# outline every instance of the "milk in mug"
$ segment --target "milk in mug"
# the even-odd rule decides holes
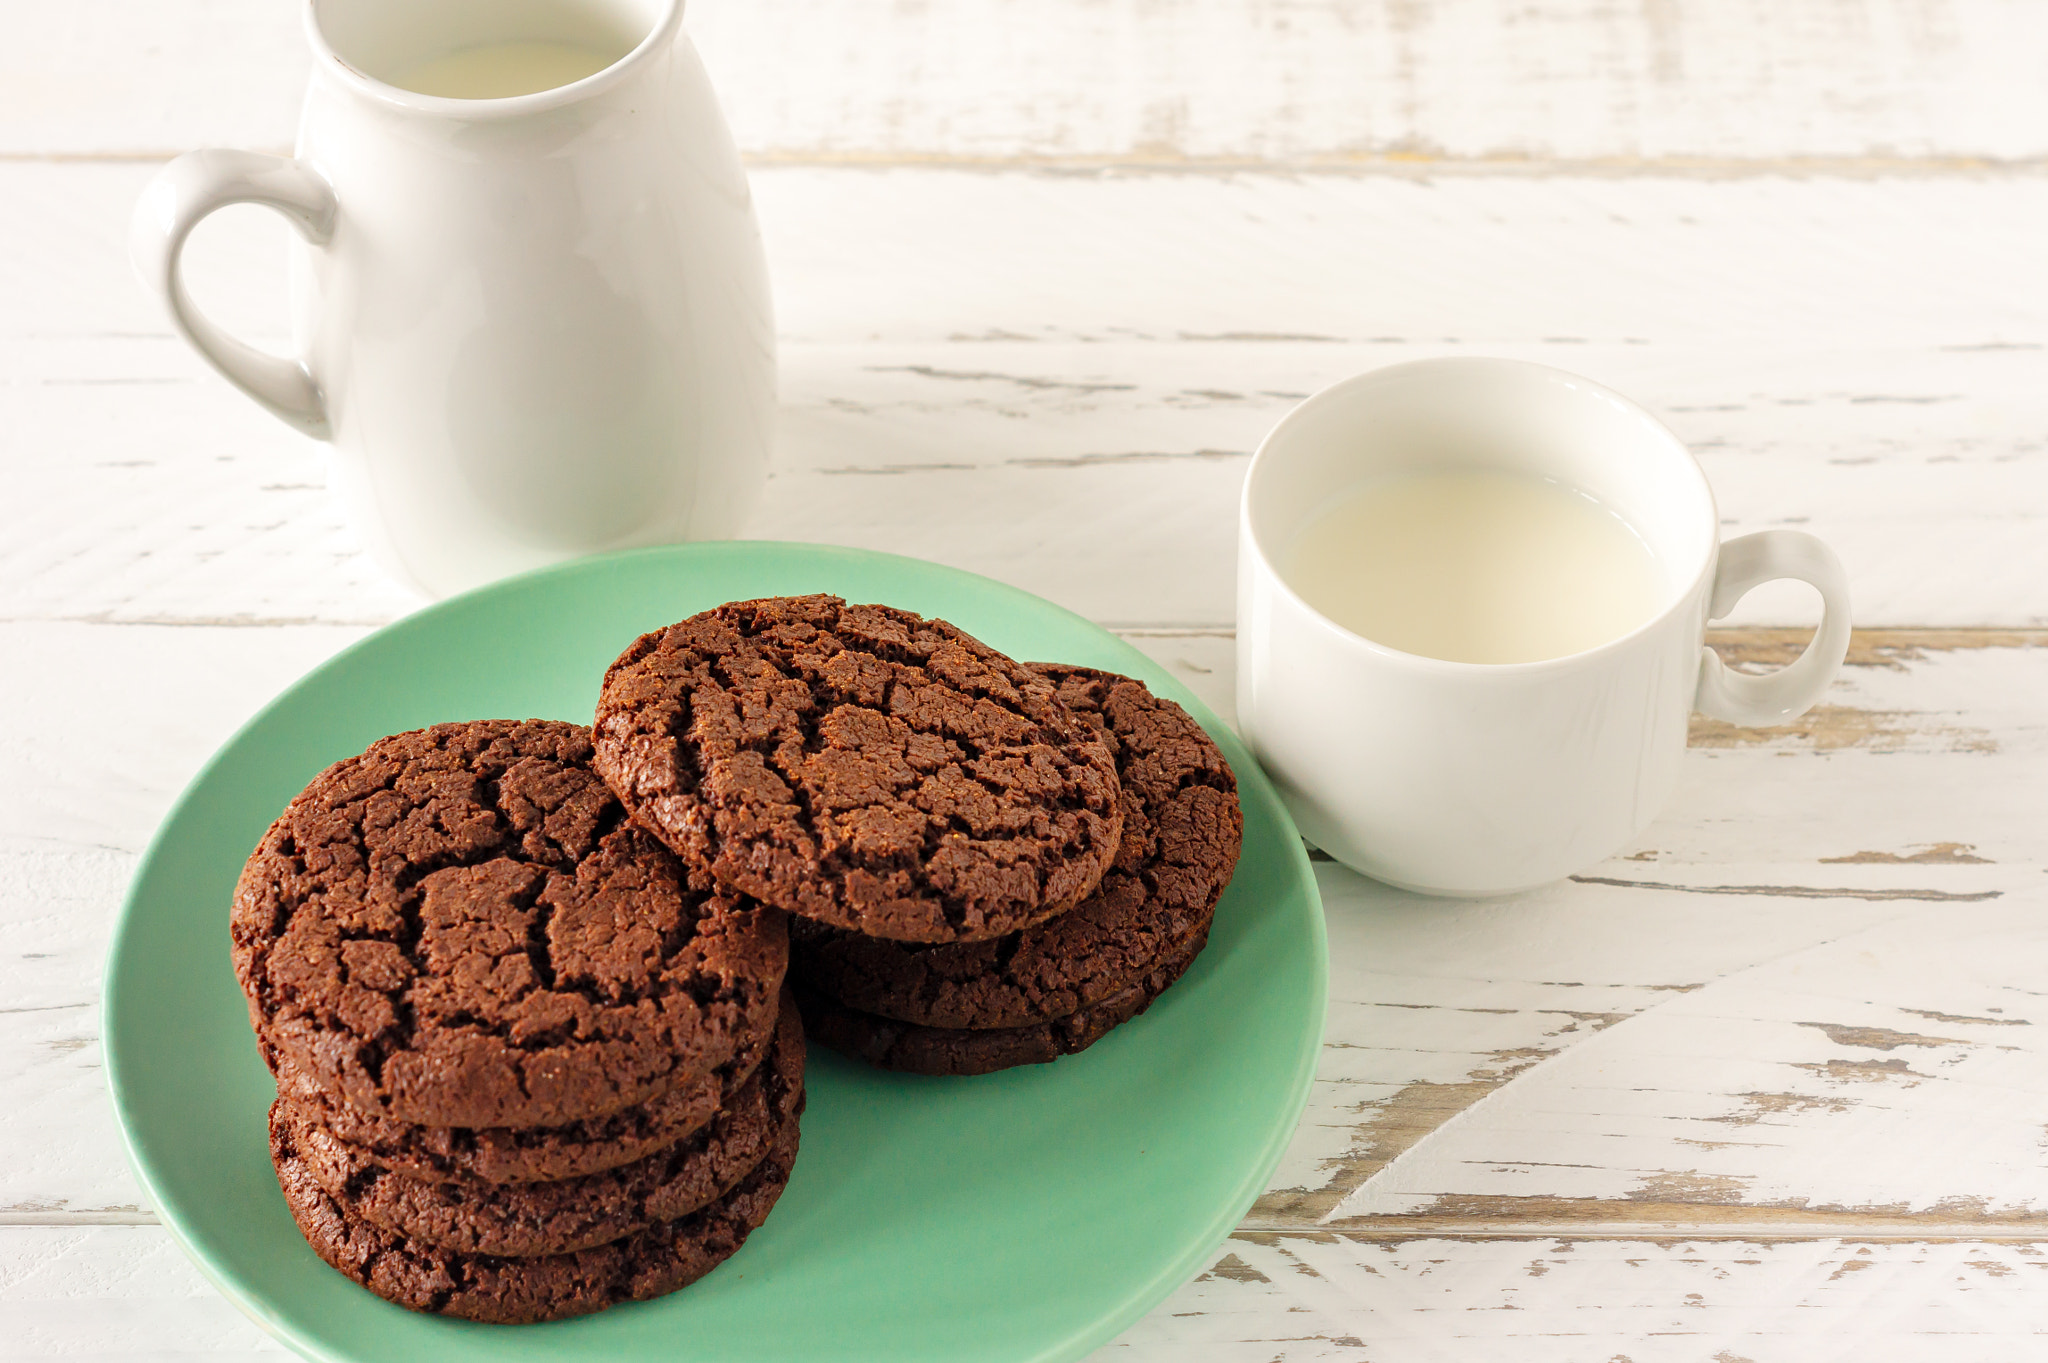
[[[1658,614],[1668,593],[1665,573],[1645,541],[1624,518],[1576,488],[1533,475],[1483,470],[1451,470],[1397,475],[1373,481],[1339,497],[1295,536],[1281,557],[1281,576],[1312,609],[1368,640],[1411,654],[1465,663],[1528,663],[1579,653],[1629,633]]]

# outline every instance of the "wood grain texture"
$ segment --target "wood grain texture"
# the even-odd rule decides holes
[[[2048,1185],[2041,1170],[2040,1054],[2037,972],[2048,959],[2048,937],[2038,925],[2048,895],[2030,886],[1991,903],[1897,911],[1893,900],[1869,907],[1886,920],[1730,972],[1604,1029],[1486,1097],[1324,1214],[1330,1226],[1403,1217],[1684,1222],[1797,1212],[1809,1226],[1842,1212],[1898,1230],[1920,1219],[1945,1227],[2005,1225],[2038,1235],[2048,1232]]]
[[[2048,965],[2048,943],[2024,930],[2042,891],[2038,793],[2048,782],[2048,648],[1983,646],[1967,632],[1892,633],[1860,644],[1830,703],[1841,712],[1885,714],[1890,737],[1858,746],[1771,734],[1695,748],[1673,805],[1638,845],[1575,880],[1517,899],[1466,903],[1410,897],[1321,863],[1333,962],[1328,1041],[1305,1124],[1250,1224],[1263,1229],[1413,1225],[1418,1234],[1464,1223],[1766,1225],[1835,1225],[2035,1227],[2048,1206],[2026,1162],[2039,1133],[2026,1097],[2048,1087],[2028,990]],[[39,716],[0,741],[5,840],[0,861],[0,1077],[29,1102],[0,1108],[0,1142],[19,1155],[0,1169],[0,1213],[62,1224],[128,1214],[140,1204],[103,1105],[93,1002],[111,916],[134,859],[178,788],[243,713],[361,631],[328,627],[184,627],[19,623],[0,627],[10,658],[0,713]],[[1231,639],[1161,631],[1131,636],[1228,714]],[[1633,1066],[1659,1081],[1601,1099],[1565,1060],[1587,1047],[1597,1074]],[[1850,1138],[1890,1153],[1848,1184],[1839,1155]],[[125,730],[92,723],[117,704],[131,717]],[[1761,654],[1780,642],[1767,633],[1730,651]],[[1680,1043],[1719,1036],[1722,1052],[1692,1053]],[[1975,983],[1950,978],[1973,960],[1987,973]],[[1547,1144],[1567,1147],[1571,1158],[1534,1157]]]
[[[1275,1359],[1388,1363],[1509,1358],[1519,1363],[1829,1363],[1833,1360],[2021,1360],[2039,1350],[2042,1327],[2037,1305],[2047,1258],[2039,1247],[1968,1242],[1893,1244],[1838,1240],[1780,1243],[1674,1237],[1621,1241],[1556,1238],[1387,1242],[1326,1236],[1238,1236],[1218,1265],[1097,1358],[1160,1361],[1191,1356],[1250,1363]]]
[[[692,0],[688,18],[743,148],[758,157],[788,159],[1313,162],[1430,158],[1636,162],[2008,160],[2048,157],[2048,94],[2037,60],[2048,21],[2028,0],[1665,0],[1625,5],[1598,0],[1343,0],[1325,4],[1184,0]],[[12,5],[8,51],[0,57],[0,155],[160,154],[210,144],[287,147],[308,63],[296,6],[276,0],[184,0],[169,6],[89,0],[60,6]]]
[[[1607,381],[1662,415],[1698,454],[1715,486],[1727,532],[1796,523],[1827,537],[1847,561],[1863,624],[2038,626],[2048,621],[2048,277],[2034,258],[2048,210],[2048,177],[1689,180],[1104,175],[783,169],[754,176],[783,306],[785,410],[775,476],[749,534],[909,551],[1007,580],[1120,627],[1227,627],[1233,611],[1234,505],[1250,450],[1302,395],[1353,372],[1427,355],[1492,354],[1543,360]],[[39,513],[0,542],[0,618],[382,622],[411,605],[360,556],[323,495],[320,451],[234,393],[176,340],[126,272],[123,223],[147,166],[0,164],[0,194],[33,210],[0,221],[0,456]],[[225,323],[275,336],[283,270],[274,225],[253,209],[200,240],[194,287]],[[1733,619],[1752,625],[1811,619],[1806,589],[1788,584],[1756,591]]]
[[[2048,1260],[2040,1246],[1962,1239],[1897,1243],[1851,1236],[1799,1242],[1671,1235],[1614,1240],[1543,1236],[1383,1241],[1355,1233],[1251,1234],[1234,1237],[1212,1267],[1093,1358],[1099,1363],[1179,1363],[1192,1357],[1233,1363],[1414,1363],[1509,1358],[1519,1363],[1703,1363],[1993,1363],[2017,1363],[2038,1356],[2043,1329],[2038,1304]],[[0,1320],[0,1360],[80,1359],[149,1363],[291,1357],[210,1289],[162,1230],[154,1227],[0,1228]]]
[[[2048,965],[2048,949],[2025,930],[2041,909],[2040,790],[2048,786],[2048,708],[2031,678],[2043,664],[2036,635],[1934,631],[1860,636],[1830,704],[1832,731],[1732,731],[1700,721],[1677,800],[1637,847],[1553,890],[1509,900],[1460,905],[1399,894],[1326,863],[1319,868],[1333,942],[1330,1036],[1307,1121],[1250,1225],[1279,1229],[1323,1223],[1423,1229],[1558,1223],[1614,1233],[1632,1224],[1718,1225],[1788,1233],[1884,1225],[1897,1233],[2040,1232],[2044,1202],[2027,1188],[2040,1132],[2026,1095],[2045,1075],[2027,1055],[2034,973]],[[1136,640],[1222,705],[1227,641],[1162,634]],[[1633,1063],[1646,1075],[1684,1075],[1681,1097],[1649,1078],[1597,1100],[1550,1091],[1565,1057],[1583,1049],[1602,1076]],[[2015,997],[1940,1001],[1960,963],[1975,961]],[[1777,660],[1789,641],[1766,630],[1718,637],[1730,657]],[[1434,1159],[1456,1131],[1496,1143],[1449,1177]],[[1846,961],[1876,971],[1816,998],[1797,987]],[[1588,1145],[1556,1159],[1539,1153],[1560,1132]],[[1952,1183],[1916,1197],[1902,1168]],[[1867,1138],[1887,1156],[1868,1160],[1844,1153]],[[1812,1174],[1777,1183],[1781,1160]],[[1987,1085],[1974,1078],[1985,1064],[2006,1076]]]
[[[1329,4],[1218,4],[1195,0],[965,0],[910,6],[883,0],[833,6],[833,22],[791,22],[798,7],[729,2],[697,7],[692,20],[744,148],[760,154],[1265,160],[1338,160],[1408,156],[1561,159],[1852,157],[2036,157],[2048,152],[2048,122],[2037,61],[2043,14],[2016,0],[1893,0],[1861,5],[1674,0],[1623,6],[1588,0],[1344,0]],[[799,7],[815,21],[825,6]]]
[[[220,1297],[162,1229],[155,1227],[19,1228],[0,1224],[0,1360],[83,1359],[118,1363],[161,1363],[252,1358],[289,1359],[295,1357]]]

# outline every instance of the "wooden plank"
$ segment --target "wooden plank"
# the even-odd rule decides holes
[[[2048,1237],[2048,1179],[2040,1168],[2040,1094],[2048,1081],[2048,1044],[2039,1040],[2038,978],[2048,962],[2048,935],[2038,926],[2045,893],[2030,887],[1998,901],[1924,908],[1725,975],[1643,1010],[1492,1092],[1324,1214],[1329,1225],[1535,1220],[1748,1225],[1782,1219],[1805,1225],[1996,1227]]]
[[[0,1120],[0,1147],[10,1152],[0,1182],[0,1218],[15,1224],[60,1225],[153,1221],[129,1172],[106,1089],[99,1040],[97,996],[81,1003],[0,1007],[0,1083],[9,1098]],[[6,867],[10,880],[22,872],[18,864]],[[92,935],[104,942],[103,918]]]
[[[2036,805],[2024,796],[2042,776],[2048,721],[2039,708],[2048,653],[2035,634],[1989,633],[2018,645],[1985,646],[1969,631],[1890,632],[1859,648],[1830,694],[1824,722],[1775,730],[1734,730],[1699,720],[1686,780],[1663,824],[1618,870],[1652,880],[1676,867],[1766,863],[1829,865],[1837,883],[1913,874],[1921,865],[1974,891],[2040,860]],[[0,825],[23,845],[58,852],[139,852],[179,788],[246,716],[307,669],[365,633],[361,626],[162,626],[15,621],[0,626],[11,667],[0,671],[0,713],[18,716],[0,734]],[[1227,720],[1231,715],[1234,644],[1227,631],[1134,631],[1127,636],[1188,682]],[[1781,647],[1768,632],[1759,647],[1729,649],[1737,657]],[[1904,848],[1950,846],[1930,863]],[[125,717],[118,728],[97,721],[111,712]],[[1791,756],[1821,759],[1786,766]]]
[[[2005,1037],[2029,1029],[1987,1021],[1960,1035],[1919,1015],[2026,1018],[2008,998],[1973,1006],[1938,1001],[1950,940],[1974,942],[1985,986],[2026,990],[2048,962],[2048,944],[2013,935],[2001,914],[2026,922],[2041,894],[2040,790],[2048,783],[2048,719],[2039,685],[2018,674],[2042,666],[2039,648],[1911,653],[1896,636],[1865,648],[1837,686],[1836,718],[1818,732],[1749,733],[1704,725],[1673,804],[1635,847],[1564,886],[1511,900],[1459,905],[1401,895],[1328,864],[1319,869],[1333,945],[1331,1044],[1307,1120],[1257,1224],[1289,1227],[1336,1217],[1427,1218],[1432,1225],[1486,1221],[1756,1221],[1831,1207],[1863,1226],[1906,1214],[1933,1224],[2011,1218],[2035,1227],[2048,1204],[2020,1179],[2038,1140],[2038,1123],[2008,1103],[2048,1085],[2048,1068]],[[1437,1014],[1386,1009],[1423,1000],[1586,1022],[1511,1046],[1456,1048]],[[1872,1120],[1887,1121],[1886,1140],[1956,1180],[1949,1191],[1894,1205],[1899,1167],[1873,1159],[1860,1193],[1842,1185],[1842,1148]],[[1858,985],[1842,1018],[1804,992],[1842,937],[1889,966]],[[1938,1049],[1940,1084],[1917,1079],[1925,1065],[1890,1063]],[[2005,1074],[1989,1088],[1960,1074],[1980,1062]],[[1857,1027],[1952,1040],[1928,1047]],[[1627,1069],[1662,1077],[1615,1085],[1603,1077]],[[1558,997],[1526,1004],[1516,996],[1543,983]],[[1664,1049],[1696,1040],[1721,1047],[1707,1055]],[[1385,992],[1423,979],[1426,996]]]
[[[0,1226],[0,1360],[82,1359],[129,1363],[294,1357],[217,1294],[161,1228],[19,1228]]]
[[[1574,882],[1513,901],[1422,901],[1321,865],[1334,959],[1328,1042],[1308,1117],[1254,1225],[1313,1227],[1360,1188],[1386,1186],[1399,1157],[1422,1153],[1509,1093],[1537,1084],[1567,1052],[1607,1036],[1645,1036],[1631,1063],[1657,1067],[1690,1115],[1683,1139],[1742,1126],[1754,1093],[1788,1095],[1764,1125],[1782,1138],[1766,1172],[1785,1186],[1735,1202],[1849,1206],[1827,1191],[1840,1116],[1869,1117],[1837,1102],[1829,1058],[1860,1058],[1801,1021],[1952,1037],[1934,1018],[1902,1022],[1898,1008],[1989,1018],[1983,1007],[1873,988],[1861,997],[1877,1014],[1781,1016],[1772,1001],[1791,986],[1758,987],[1736,1009],[1753,1053],[1739,1080],[1663,1058],[1660,1038],[1700,1028],[1689,1000],[1710,985],[1930,909],[1956,929],[2025,892],[2042,874],[2037,792],[2048,783],[2048,651],[2027,634],[1987,648],[1969,633],[1891,633],[1860,641],[1832,704],[1841,717],[1824,733],[1720,733],[1692,754],[1675,804],[1635,848]],[[0,1143],[24,1153],[0,1169],[0,1213],[63,1223],[125,1213],[139,1205],[106,1112],[98,1074],[96,982],[112,913],[135,856],[181,784],[236,722],[302,669],[360,634],[360,630],[17,623],[0,627],[0,646],[22,665],[0,675],[0,714],[37,716],[0,734],[0,989],[22,1014],[0,1014],[0,1077],[35,1101],[0,1109]],[[1707,1161],[1643,1134],[1601,1156],[1602,1185],[1569,1219],[1718,1219],[1746,1149]],[[1220,634],[1147,633],[1134,638],[1228,712],[1231,640]],[[1905,1089],[1894,1107],[1899,1148],[1928,1152],[1951,1112],[1978,1112],[1937,1084]],[[2010,1067],[2016,1093],[2048,1087],[2032,1053],[1996,1050],[2012,1027],[1986,1025],[1990,1058]],[[2041,963],[2029,951],[2001,944],[1987,967],[2023,983]],[[1657,1198],[1632,1197],[1642,1168],[1700,1176],[1696,1186],[1665,1182]],[[1525,1214],[1558,1221],[1571,1188],[1555,1187]],[[1734,653],[1765,656],[1785,640],[1767,633]],[[1453,1184],[1412,1196],[1497,1194]],[[1936,1200],[1912,1214],[1958,1220]],[[2043,1210],[2029,1191],[2005,1210]],[[127,717],[118,730],[95,721],[117,710]],[[1479,1210],[1428,1213],[1435,1225]],[[2010,1152],[1972,1167],[1996,1173]]]
[[[128,1171],[106,1093],[99,1043],[99,984],[109,933],[138,856],[175,796],[212,751],[276,690],[365,631],[332,627],[250,629],[18,624],[0,627],[0,813],[0,1094],[0,1151],[0,1217],[66,1221],[134,1215],[142,1198]]]
[[[1632,1363],[1806,1363],[1817,1358],[1853,1358],[1862,1363],[2031,1358],[2040,1350],[2043,1248],[1969,1239],[1893,1242],[1851,1236],[1803,1242],[1671,1236],[1605,1240],[1574,1236],[1380,1239],[1327,1232],[1303,1235],[1239,1235],[1220,1249],[1213,1266],[1093,1357],[1100,1363],[1178,1363],[1193,1356],[1229,1363],[1436,1363],[1446,1358],[1509,1357],[1520,1363],[1568,1363],[1625,1358]],[[159,1227],[0,1228],[0,1360],[85,1359],[144,1363],[289,1357],[208,1287]]]
[[[1916,883],[1799,893],[1816,866],[1712,867],[1764,892],[1727,896],[1570,885],[1504,904],[1418,902],[1329,866],[1320,875],[1332,937],[1332,1004],[1310,1109],[1281,1168],[1246,1225],[1276,1230],[1323,1224],[1417,1231],[1519,1224],[1617,1228],[1634,1225],[1837,1228],[2015,1227],[2042,1234],[2048,1209],[2023,1171],[2039,1130],[2025,1106],[2048,1078],[2032,1050],[2002,1050],[2011,1027],[1987,1021],[1972,1035],[1927,1028],[1919,1013],[1961,1014],[1919,995],[1912,976],[1860,1002],[1827,1010],[1792,988],[1744,983],[1839,938],[1878,931],[1900,916],[1902,901],[1873,892],[1980,895],[1923,867]],[[1859,1042],[1888,1040],[1911,1056],[1938,1048],[1887,1034],[1944,1037],[1938,1063],[1978,1062],[2002,1076],[1992,1090],[1961,1069],[1955,1086],[1923,1080],[1924,1066]],[[2039,943],[1954,927],[2001,950],[1987,987],[2024,989],[2043,963]],[[1878,1128],[1894,1155],[1867,1161],[1867,1181],[1844,1191],[1843,1144]],[[1968,922],[1985,901],[1951,900],[1919,924]],[[1914,1200],[1901,1163],[1924,1168],[1945,1189]],[[1590,1075],[1634,1075],[1622,1091]]]
[[[0,61],[0,154],[19,156],[93,156],[173,153],[209,144],[288,148],[310,64],[301,31],[300,6],[254,0],[184,0],[172,5],[10,5],[9,24],[16,38]]]
[[[803,23],[778,6],[728,2],[695,9],[692,20],[744,148],[784,156],[1114,157],[1153,160],[1338,160],[1409,156],[1553,159],[2038,156],[2048,151],[2048,100],[2021,52],[2041,43],[2043,16],[2012,0],[1883,0],[1851,6],[1691,0],[1623,8],[1586,0],[1487,0],[1309,5],[986,0],[901,11],[880,0],[832,8],[837,22],[815,23],[824,8],[807,4]]]
[[[691,0],[689,19],[742,147],[760,156],[787,158],[1115,159],[1166,162],[1456,157],[1633,160],[2020,158],[2048,155],[2048,99],[2031,58],[2045,38],[2041,11],[2021,0],[1866,0],[1862,3],[1671,0],[1627,8],[1588,0],[1439,0],[1435,3],[1256,4],[1248,0],[963,0],[914,8],[877,0]],[[0,155],[99,155],[173,151],[210,143],[287,146],[308,62],[296,6],[258,0],[186,0],[173,6],[21,6],[0,72]]]
[[[1665,416],[1710,472],[1729,532],[1794,523],[1823,534],[1844,554],[1865,624],[2039,626],[2048,620],[2048,389],[2037,381],[2048,330],[2048,278],[2034,263],[2036,227],[2048,219],[2048,177],[1729,181],[1472,178],[1090,176],[780,169],[754,176],[783,298],[785,423],[775,479],[749,533],[905,551],[1003,578],[1119,627],[1227,627],[1233,611],[1234,504],[1249,450],[1302,394],[1352,372],[1426,355],[1485,353],[1546,360],[1610,382]],[[125,218],[146,166],[0,164],[0,192],[29,210],[0,220],[0,455],[16,473],[20,513],[0,547],[0,618],[381,622],[411,604],[358,555],[323,495],[319,450],[258,411],[174,341],[123,265]],[[259,216],[225,224],[195,262],[202,299],[259,334],[277,318],[276,227]],[[1793,623],[1811,608],[1790,584],[1753,593],[1738,623]]]
[[[138,855],[175,797],[213,750],[290,681],[367,631],[359,628],[308,626],[266,628],[121,626],[58,623],[0,625],[7,665],[0,673],[0,825],[9,846],[64,854],[101,851]],[[59,927],[66,914],[53,908],[36,921]],[[53,988],[60,995],[89,975]]]
[[[1541,1239],[1375,1241],[1338,1236],[1238,1236],[1213,1268],[1096,1358],[1163,1361],[1196,1355],[1224,1363],[1323,1360],[1405,1363],[1472,1358],[1512,1358],[1518,1363],[1569,1363],[1621,1359],[1634,1363],[1799,1363],[1818,1358],[1914,1363],[1927,1359],[2016,1359],[2034,1356],[2042,1328],[2037,1305],[2046,1258],[2039,1247],[1968,1242],[1888,1244],[1849,1239],[1803,1243],[1668,1239],[1617,1241]]]

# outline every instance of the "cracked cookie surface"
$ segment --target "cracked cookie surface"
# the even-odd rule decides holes
[[[553,721],[471,721],[394,735],[327,769],[290,803],[248,860],[237,886],[231,919],[234,964],[262,1045],[302,1077],[361,1114],[432,1126],[486,1128],[556,1126],[607,1116],[714,1073],[746,1038],[770,1029],[787,960],[786,922],[780,913],[692,875],[659,841],[635,826],[592,767],[589,730]]]
[[[803,1101],[804,1038],[794,999],[785,998],[767,1061],[734,1091],[707,1126],[630,1165],[585,1177],[556,1182],[507,1185],[468,1180],[420,1181],[392,1172],[360,1150],[335,1138],[313,1115],[281,1096],[271,1118],[289,1129],[289,1142],[305,1167],[345,1215],[412,1238],[417,1243],[468,1253],[521,1256],[569,1253],[617,1240],[656,1223],[677,1220],[723,1195],[768,1154],[786,1124],[796,1121]]]
[[[1092,891],[1117,851],[1122,819],[1115,765],[1099,734],[1060,704],[1050,682],[943,621],[823,595],[730,603],[642,637],[622,654],[605,677],[596,716],[596,765],[641,823],[715,880],[799,915],[883,938],[946,942],[996,937],[1065,912]]]
[[[1234,776],[1217,746],[1185,710],[1120,674],[1057,664],[1029,664],[1058,687],[1063,703],[1104,732],[1116,758],[1123,793],[1124,825],[1117,857],[1092,896],[1066,914],[1015,934],[987,941],[933,945],[902,944],[800,920],[792,923],[792,970],[810,988],[861,1012],[936,1028],[1010,1028],[1070,1015],[1125,988],[1207,921],[1237,866],[1243,825]]]

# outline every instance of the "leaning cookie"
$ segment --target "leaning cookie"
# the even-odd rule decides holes
[[[656,1223],[674,1221],[726,1194],[774,1148],[784,1128],[797,1122],[803,1101],[804,1039],[795,1001],[786,998],[769,1059],[736,1091],[708,1125],[670,1146],[628,1166],[561,1182],[495,1185],[473,1180],[427,1182],[395,1174],[338,1139],[282,1097],[272,1109],[272,1124],[284,1127],[299,1160],[346,1217],[410,1237],[413,1243],[473,1254],[529,1256],[569,1253],[618,1240]]]
[[[925,946],[889,941],[801,920],[792,922],[792,972],[814,991],[860,1012],[935,1028],[1011,1028],[1049,1020],[1092,1006],[1149,970],[1210,916],[1238,864],[1243,825],[1234,776],[1215,743],[1182,707],[1119,674],[1057,664],[1030,665],[1054,684],[1067,707],[1102,730],[1115,755],[1123,792],[1124,825],[1118,856],[1092,896],[1067,914],[999,939]]]
[[[264,1050],[265,1059],[276,1075],[280,1097],[328,1134],[376,1164],[416,1180],[525,1184],[574,1179],[626,1165],[673,1145],[707,1125],[753,1075],[766,1055],[774,1034],[745,1037],[731,1059],[713,1074],[690,1080],[644,1103],[602,1117],[554,1127],[461,1128],[425,1126],[361,1113],[334,1098],[276,1053]]]
[[[1117,1027],[1142,1013],[1189,968],[1205,943],[1209,926],[1206,919],[1193,935],[1141,977],[1092,1006],[1048,1022],[1003,1029],[946,1029],[902,1023],[847,1007],[799,986],[797,992],[809,1038],[883,1069],[931,1075],[971,1076],[1027,1064],[1046,1063],[1087,1049]]]
[[[639,821],[716,881],[793,913],[877,937],[948,943],[999,936],[1067,911],[1093,891],[1118,850],[1122,818],[1115,765],[1102,738],[1058,700],[1052,683],[949,624],[885,606],[855,605],[823,595],[731,603],[640,638],[619,657],[604,679],[596,714],[597,767]]]
[[[765,1221],[786,1185],[798,1149],[798,1124],[789,1122],[768,1155],[727,1194],[686,1217],[652,1226],[625,1238],[576,1253],[521,1257],[461,1253],[427,1246],[348,1215],[313,1177],[294,1145],[289,1126],[272,1125],[272,1157],[287,1206],[308,1243],[330,1265],[383,1298],[413,1310],[497,1323],[531,1323],[587,1314],[622,1302],[659,1296],[693,1283],[738,1251],[751,1232]]]
[[[262,1046],[333,1100],[365,1115],[439,1127],[556,1126],[605,1117],[715,1073],[747,1037],[768,1032],[788,955],[783,915],[690,873],[659,841],[636,827],[593,769],[588,729],[550,721],[451,723],[383,739],[323,772],[285,810],[248,861],[237,887],[231,920],[234,963]]]
[[[379,1165],[417,1180],[525,1184],[574,1179],[635,1162],[690,1136],[713,1119],[726,1099],[751,1077],[766,1053],[766,1039],[748,1042],[717,1072],[688,1081],[644,1103],[598,1118],[558,1126],[477,1128],[427,1126],[364,1114],[337,1100],[280,1057],[270,1056],[281,1097],[327,1133]]]

